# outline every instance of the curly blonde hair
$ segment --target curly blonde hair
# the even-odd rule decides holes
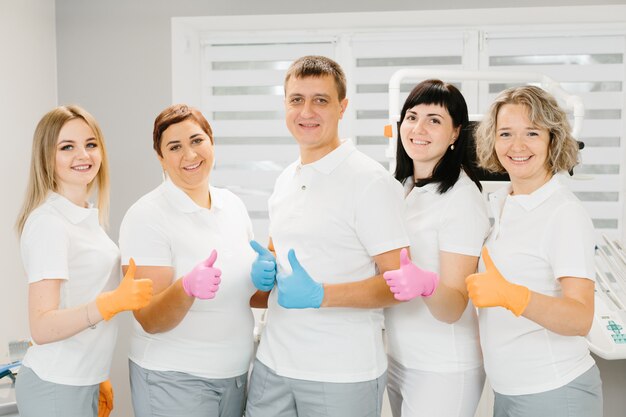
[[[561,109],[554,97],[543,89],[533,86],[522,86],[507,89],[501,92],[496,98],[484,118],[477,127],[475,133],[476,153],[478,165],[491,172],[498,173],[506,173],[497,156],[495,150],[497,115],[503,105],[510,104],[517,104],[526,106],[530,121],[534,125],[548,130],[550,139],[546,163],[549,171],[555,173],[562,171],[569,171],[578,164],[579,146],[577,141],[571,134],[571,128],[565,112]]]

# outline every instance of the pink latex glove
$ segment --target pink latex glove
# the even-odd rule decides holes
[[[395,298],[400,301],[409,301],[419,296],[426,297],[431,296],[434,292],[439,282],[439,277],[436,273],[420,269],[409,260],[407,249],[403,248],[400,254],[400,269],[385,272],[383,275]]]
[[[192,271],[191,271],[182,278],[182,282],[183,288],[187,295],[202,299],[213,299],[217,291],[218,291],[221,280],[221,269],[213,267],[218,254],[214,249],[209,257],[209,258],[195,266]]]

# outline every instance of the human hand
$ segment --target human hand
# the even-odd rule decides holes
[[[262,246],[254,240],[250,241],[250,245],[258,255],[251,267],[251,279],[254,285],[258,290],[268,292],[266,291],[271,291],[275,283],[277,270],[275,257],[270,251]]]
[[[409,258],[406,248],[402,248],[400,254],[400,268],[396,270],[388,271],[383,274],[384,279],[397,300],[402,301],[409,301],[419,296],[426,297],[431,296],[434,292],[439,282],[439,276],[434,272],[423,270],[413,264]]]
[[[293,249],[288,251],[288,259],[292,269],[292,274],[277,274],[278,296],[278,304],[285,308],[294,308],[298,309],[307,308],[319,308],[324,298],[324,290],[323,285],[313,280],[305,269],[300,264]]]
[[[213,250],[208,258],[198,264],[188,273],[182,278],[182,283],[185,293],[190,296],[202,299],[213,299],[217,291],[218,291],[221,280],[221,270],[213,266],[216,260],[217,256],[216,250]]]
[[[98,417],[108,417],[114,406],[114,396],[112,386],[109,379],[99,384],[99,392],[98,413]]]
[[[485,272],[469,275],[466,279],[466,283],[469,296],[476,307],[490,307],[499,306],[504,307],[513,312],[516,316],[520,316],[526,308],[530,300],[531,294],[530,290],[526,287],[514,284],[506,280],[497,269],[489,255],[487,248],[483,247],[481,255],[486,268]]]
[[[96,304],[98,309],[104,320],[109,320],[118,313],[122,311],[140,309],[146,306],[150,303],[153,293],[153,282],[149,279],[134,279],[136,268],[135,261],[131,258],[129,262],[129,267],[120,284],[115,290],[102,293],[96,298]]]

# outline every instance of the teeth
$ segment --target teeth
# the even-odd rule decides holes
[[[531,158],[529,157],[511,157],[512,160],[517,162],[521,162],[526,161]]]
[[[76,166],[71,168],[75,170],[84,171],[90,169],[91,166],[89,165],[80,165],[82,166]]]
[[[201,162],[197,163],[197,164],[185,167],[182,169],[188,170],[192,170],[200,166]]]
[[[429,143],[426,141],[412,140],[410,141],[414,144],[421,145],[425,145]]]

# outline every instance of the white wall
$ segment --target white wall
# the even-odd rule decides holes
[[[0,153],[0,189],[2,193],[2,202],[0,206],[0,260],[2,267],[0,282],[0,293],[2,297],[0,304],[0,363],[6,363],[9,340],[29,337],[27,319],[27,285],[19,256],[17,239],[13,226],[22,202],[27,180],[32,138],[36,124],[43,114],[56,105],[57,95],[56,66],[55,17],[55,0],[0,0],[0,142],[2,146]]]

